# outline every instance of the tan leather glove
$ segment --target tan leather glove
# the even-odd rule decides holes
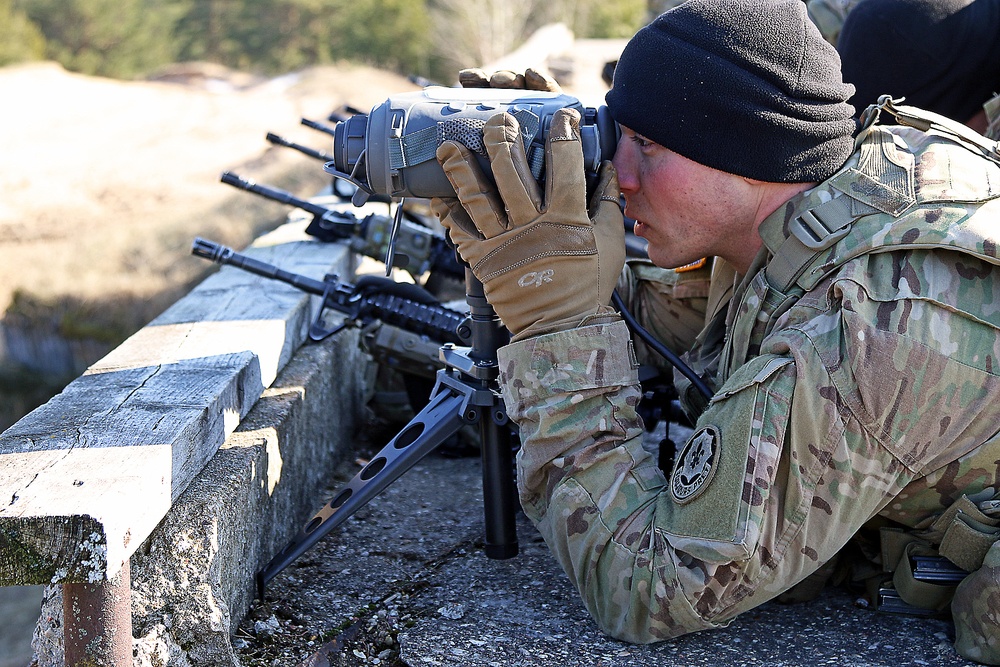
[[[488,76],[484,70],[477,68],[469,68],[459,71],[459,82],[462,87],[467,88],[525,89],[552,92],[562,92],[561,88],[557,82],[547,75],[532,68],[527,68],[523,74],[514,72],[510,70],[500,70]]]
[[[515,340],[618,317],[608,304],[625,260],[624,232],[617,175],[610,161],[603,164],[588,208],[578,112],[563,108],[553,115],[546,143],[544,197],[530,170],[516,118],[503,112],[489,119],[484,128],[484,141],[496,185],[483,172],[470,149],[453,141],[443,142],[436,153],[459,198],[433,199],[431,204],[464,259],[483,284],[487,298]]]

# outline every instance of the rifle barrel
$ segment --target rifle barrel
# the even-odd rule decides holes
[[[312,294],[323,296],[327,290],[324,282],[283,270],[275,266],[238,253],[231,248],[199,237],[195,239],[192,248],[192,254],[209,260],[222,265],[231,265],[257,275],[280,281]]]
[[[419,334],[425,334],[441,342],[464,343],[466,338],[458,331],[465,321],[465,315],[435,302],[423,303],[400,295],[374,290],[370,293],[360,292],[355,285],[334,280],[321,281],[283,270],[275,266],[238,253],[226,246],[198,237],[193,243],[192,254],[223,265],[231,265],[257,275],[286,283],[308,293],[324,297],[324,307],[332,308],[353,318],[377,319]]]
[[[221,176],[221,181],[242,190],[250,192],[274,201],[302,209],[316,216],[321,217],[330,213],[330,209],[297,197],[286,191],[276,188],[262,185],[226,170]]]
[[[335,128],[316,121],[313,121],[302,117],[301,124],[303,125],[330,135],[335,137],[336,133]]]
[[[293,142],[273,133],[269,132],[266,136],[267,141],[273,144],[285,147],[291,148],[312,158],[324,162],[334,161],[334,157],[327,153]]]

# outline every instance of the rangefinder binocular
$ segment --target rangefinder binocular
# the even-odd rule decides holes
[[[581,114],[580,130],[588,185],[595,181],[601,162],[612,158],[621,132],[605,106],[585,108],[577,98],[562,93],[484,88],[455,88],[432,86],[419,91],[395,95],[365,114],[357,114],[337,123],[334,129],[333,160],[325,164],[325,172],[353,183],[358,189],[353,202],[359,205],[373,195],[422,198],[455,196],[454,190],[436,158],[436,149],[443,141],[456,140],[473,151],[485,173],[491,174],[483,140],[483,127],[490,116],[507,111],[518,120],[532,175],[541,183],[544,178],[545,144],[554,112],[563,108],[575,109]]]

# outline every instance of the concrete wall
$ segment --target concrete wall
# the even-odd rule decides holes
[[[303,346],[209,463],[174,504],[168,516],[131,558],[135,667],[239,665],[229,638],[254,598],[254,576],[319,508],[317,500],[335,463],[349,453],[372,369],[368,358],[359,350],[356,331],[348,330],[322,343]],[[62,611],[61,586],[48,587],[33,643],[38,667],[62,666]]]
[[[360,349],[358,329],[349,328],[319,343],[302,341],[319,300],[277,283],[225,267],[134,337],[130,349],[154,356],[162,352],[157,346],[142,343],[154,324],[180,322],[196,329],[204,323],[204,335],[190,335],[185,344],[201,341],[255,355],[256,381],[238,386],[245,393],[255,390],[256,401],[202,461],[172,500],[165,517],[136,538],[129,552],[134,667],[239,666],[230,638],[255,598],[255,576],[322,506],[330,475],[338,462],[353,451],[353,438],[372,392],[376,368],[370,357]],[[357,261],[342,245],[317,243],[303,235],[303,224],[290,223],[254,243],[259,258],[316,278],[332,270],[350,280]],[[54,578],[44,593],[32,644],[35,667],[63,666],[63,581]],[[125,496],[140,504],[145,497],[151,513],[162,505],[154,489],[144,486]],[[185,393],[183,382],[171,384],[179,410],[201,398]],[[122,489],[126,483],[112,465],[112,488]],[[204,311],[203,304],[225,302],[224,312]],[[122,351],[124,344],[88,370],[88,374]],[[128,429],[110,429],[106,437],[128,437]],[[42,413],[50,403],[31,413],[53,428]],[[17,455],[15,438],[7,437],[11,457]],[[216,372],[232,374],[232,369],[222,363]],[[176,464],[162,474],[177,477]],[[143,366],[171,365],[153,360]],[[11,580],[6,584],[43,583]],[[164,398],[163,410],[174,404]],[[128,468],[121,475],[135,476]]]

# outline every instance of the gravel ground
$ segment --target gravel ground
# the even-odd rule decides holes
[[[970,666],[952,650],[950,622],[877,613],[861,606],[845,591],[829,590],[813,602],[795,605],[769,603],[739,618],[725,630],[701,633],[650,646],[629,645],[601,635],[568,580],[524,514],[518,514],[519,556],[508,560],[489,560],[482,552],[481,466],[478,457],[448,457],[432,453],[270,583],[266,604],[257,604],[237,635],[240,660],[248,667],[318,667],[354,665],[420,666],[425,665],[484,666],[529,665],[571,667],[662,665],[764,665],[779,666],[846,665],[898,667],[903,665]],[[345,483],[360,465],[355,461],[342,465],[331,487]]]

